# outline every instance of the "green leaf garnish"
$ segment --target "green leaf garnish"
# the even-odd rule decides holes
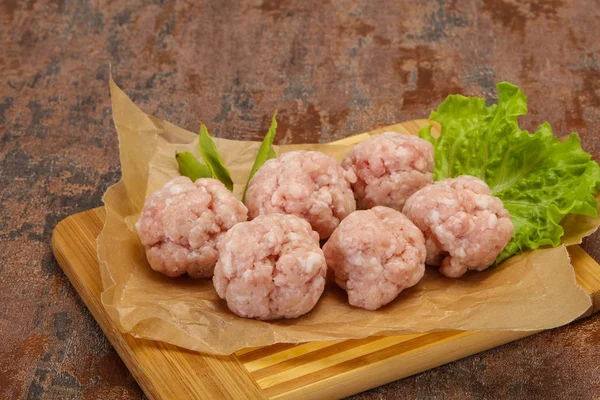
[[[195,181],[200,178],[213,178],[213,175],[211,171],[206,165],[202,164],[189,152],[176,152],[176,160],[178,164],[180,174],[189,178],[193,181]]]
[[[200,178],[214,178],[220,180],[231,192],[233,189],[233,182],[230,175],[221,158],[218,150],[214,142],[210,136],[205,125],[201,123],[199,139],[199,151],[206,165],[201,163],[189,152],[176,152],[176,160],[178,164],[180,174],[189,178],[194,181]]]
[[[205,125],[201,123],[201,126],[199,138],[199,151],[211,172],[214,177],[220,181],[231,191],[233,190],[233,182],[230,175],[221,158],[217,148],[214,142],[210,136]]]
[[[561,141],[554,137],[549,123],[543,123],[534,135],[519,128],[518,116],[527,114],[527,98],[517,86],[504,82],[497,84],[499,104],[485,107],[485,99],[451,95],[431,114],[430,119],[441,123],[442,135],[438,139],[431,137],[431,126],[421,129],[420,136],[434,144],[436,166],[434,172],[436,180],[463,175],[471,175],[486,181],[494,195],[500,198],[509,212],[515,228],[513,238],[495,261],[499,262],[526,249],[535,249],[543,245],[557,246],[564,232],[559,222],[568,214],[579,214],[595,217],[599,214],[595,197],[600,187],[600,167],[581,147],[578,135],[573,132],[567,140]]]
[[[276,154],[274,149],[272,145],[276,135],[277,124],[276,117],[279,110],[276,110],[272,118],[271,124],[269,129],[264,138],[259,149],[257,156],[253,165],[247,182],[243,193],[242,202],[246,203],[245,202],[245,197],[249,182],[261,166],[269,159],[276,158]]]

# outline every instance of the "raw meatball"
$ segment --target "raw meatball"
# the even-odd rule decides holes
[[[425,235],[427,251],[427,265],[441,265],[440,272],[447,277],[460,277],[468,270],[482,271],[489,267],[511,239],[513,232],[513,226],[508,212],[500,199],[491,195],[489,187],[482,181],[474,177],[465,175],[440,181],[420,190],[408,199],[403,211]]]
[[[257,172],[249,183],[246,198],[250,219],[263,215],[277,213],[292,214],[307,220],[315,231],[319,233],[321,239],[329,237],[341,220],[356,209],[356,203],[350,185],[356,178],[353,172],[345,172],[340,166],[335,159],[323,153],[314,151],[296,151],[286,153],[274,159],[268,160]]]
[[[378,205],[390,207],[401,211],[407,198],[421,188],[433,182],[434,156],[434,150],[432,144],[416,136],[400,134],[392,132],[387,132],[372,137],[356,145],[345,157],[341,164],[343,168],[356,174],[357,180],[352,185],[358,208],[363,209],[368,209]]]
[[[173,278],[186,273],[195,278],[207,278],[213,275],[214,266],[218,259],[217,242],[218,237],[237,223],[247,220],[247,209],[219,180],[202,178],[192,182],[188,177],[177,177],[169,182],[161,189],[150,195],[146,200],[142,214],[136,225],[141,242],[145,246],[147,258],[151,268]]]
[[[315,305],[323,292],[325,284],[326,266],[324,255],[319,246],[319,237],[307,221],[293,215],[274,214],[257,217],[252,221],[236,225],[221,238],[219,244],[220,258],[216,265],[213,280],[216,291],[221,298],[225,299],[230,310],[239,316],[264,320],[283,318],[294,318],[309,312]]]
[[[395,299],[401,291],[416,284],[424,276],[426,251],[423,234],[412,222],[401,213],[388,207],[377,206],[371,209],[352,213],[338,227],[323,248],[328,267],[333,270],[336,283],[348,292],[348,301],[352,305],[369,310],[375,310]]]

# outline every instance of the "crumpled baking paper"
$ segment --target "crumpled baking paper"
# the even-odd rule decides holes
[[[422,281],[414,287],[403,291],[395,301],[377,311],[367,311],[348,305],[344,291],[330,284],[315,308],[310,313],[297,319],[266,322],[236,317],[217,296],[211,280],[194,280],[188,277],[168,278],[150,269],[134,226],[142,209],[146,196],[178,174],[174,155],[176,151],[190,151],[196,155],[197,135],[167,122],[144,114],[111,79],[113,117],[119,137],[122,180],[108,189],[104,197],[106,220],[104,228],[98,239],[98,255],[103,284],[102,303],[119,330],[141,338],[163,341],[192,350],[215,354],[229,354],[242,348],[269,345],[282,342],[322,341],[441,330],[508,330],[531,331],[553,328],[568,323],[581,315],[591,307],[590,297],[576,282],[574,272],[565,246],[537,250],[513,257],[497,267],[483,272],[469,273],[459,279],[444,278],[435,268],[428,268]],[[214,138],[235,184],[234,192],[239,199],[260,143]],[[368,133],[345,139],[344,145],[326,144],[285,145],[277,147],[277,153],[300,149],[310,149],[322,151],[340,160],[352,144],[365,139]],[[599,219],[569,217],[566,237],[574,244],[599,226]],[[393,129],[402,132],[403,127],[397,125],[371,132],[371,134]]]

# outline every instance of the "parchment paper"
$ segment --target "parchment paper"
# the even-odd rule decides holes
[[[176,150],[196,153],[197,135],[143,113],[111,80],[111,92],[114,122],[119,136],[122,180],[108,189],[104,197],[107,215],[105,227],[98,239],[98,253],[103,283],[102,302],[119,329],[138,337],[163,341],[193,350],[216,354],[229,354],[239,349],[282,342],[319,341],[438,330],[538,330],[552,328],[568,323],[588,310],[591,305],[590,297],[577,285],[565,246],[538,250],[509,259],[498,267],[479,273],[469,273],[459,280],[442,277],[435,268],[428,268],[424,278],[418,285],[401,293],[395,301],[377,311],[367,311],[347,305],[345,292],[329,284],[315,309],[305,316],[292,320],[265,322],[240,318],[230,312],[214,291],[211,280],[195,280],[185,277],[171,279],[151,270],[134,228],[147,195],[178,174],[174,155]],[[234,193],[240,197],[260,143],[227,140],[214,138],[235,183]],[[278,146],[278,153],[296,149],[317,149],[340,159],[351,146],[319,145]],[[599,224],[598,219],[574,220],[569,225],[571,239],[589,233]]]

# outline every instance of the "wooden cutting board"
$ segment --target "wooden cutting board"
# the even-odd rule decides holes
[[[279,344],[261,348],[245,349],[226,357],[203,355],[160,342],[139,339],[118,332],[100,302],[101,280],[96,254],[96,238],[102,229],[105,215],[104,208],[97,208],[67,218],[58,224],[52,238],[52,246],[57,260],[110,341],[147,395],[151,399],[174,399],[269,398],[284,399],[339,398],[390,382],[533,334],[538,332],[497,332],[453,331],[328,342],[315,342],[296,345]],[[600,295],[600,266],[578,246],[570,246],[569,251],[579,284],[590,294]]]
[[[100,298],[102,287],[96,252],[96,239],[103,226],[105,214],[102,207],[67,217],[57,225],[52,238],[52,247],[57,260],[100,326],[149,399],[241,399],[262,398],[289,399],[338,398],[366,390],[536,333],[532,332],[498,332],[450,331],[327,342],[315,342],[296,345],[282,344],[241,350],[230,356],[211,356],[193,352],[161,342],[138,339],[118,331],[103,308]],[[578,246],[570,246],[569,251],[579,284],[593,297],[596,311],[600,297],[600,266]],[[423,123],[415,121],[396,125],[396,130],[414,134]],[[358,141],[356,136],[346,142]]]

